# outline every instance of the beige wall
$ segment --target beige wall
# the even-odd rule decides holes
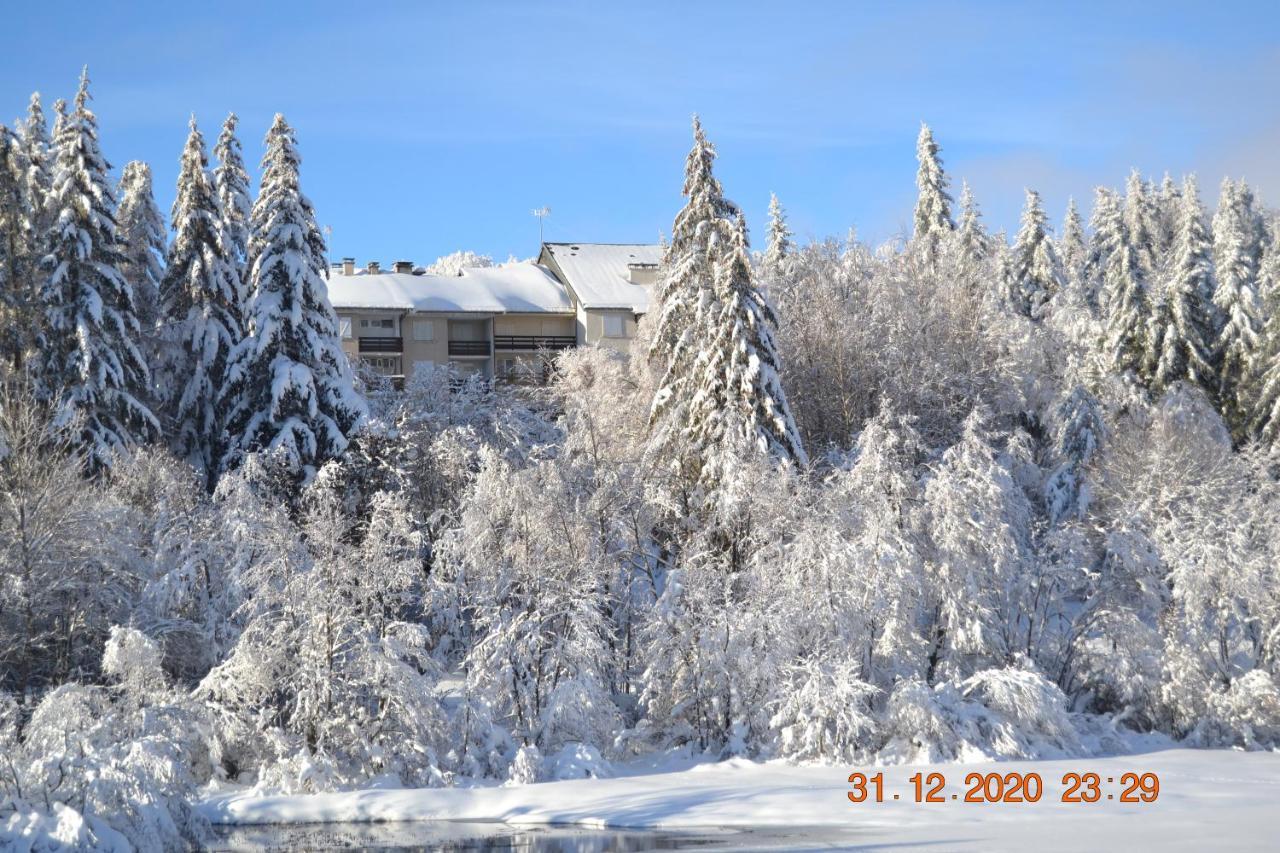
[[[636,334],[637,323],[635,314],[626,310],[616,311],[592,309],[587,309],[583,312],[584,332],[584,344],[589,345],[597,345],[614,349],[627,354],[630,349],[630,343]],[[604,332],[604,315],[622,316],[623,320],[623,337],[605,337]]]
[[[494,321],[494,335],[571,336],[575,334],[574,319],[571,315],[510,314],[495,316]]]

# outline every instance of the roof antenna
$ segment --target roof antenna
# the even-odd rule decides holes
[[[543,242],[543,225],[545,218],[550,217],[551,211],[549,207],[543,206],[532,211],[532,215],[539,219],[539,245],[541,246]]]

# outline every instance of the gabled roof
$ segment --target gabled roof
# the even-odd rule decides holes
[[[650,286],[632,283],[629,278],[629,265],[655,266],[661,262],[663,247],[654,244],[549,243],[543,243],[543,255],[548,255],[584,308],[601,309],[628,309],[638,313],[646,313],[650,303]]]
[[[348,277],[336,268],[329,271],[328,285],[330,301],[335,309],[375,309],[424,312],[533,313],[573,313],[574,306],[563,284],[545,267],[531,263],[517,263],[487,268],[465,268],[459,276],[418,275],[386,272],[373,274],[362,271]]]

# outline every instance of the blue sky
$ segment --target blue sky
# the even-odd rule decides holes
[[[297,129],[303,160],[303,185],[332,234],[331,255],[424,262],[461,247],[503,258],[534,254],[538,238],[531,208],[549,205],[548,240],[649,241],[668,229],[677,210],[691,114],[698,111],[719,151],[718,175],[761,236],[770,191],[778,193],[802,239],[845,233],[852,225],[866,238],[882,240],[908,227],[914,193],[914,141],[921,119],[933,126],[952,179],[968,178],[992,228],[1015,228],[1026,185],[1041,190],[1055,224],[1070,194],[1087,200],[1096,184],[1121,185],[1131,165],[1155,175],[1196,171],[1210,203],[1224,174],[1248,177],[1268,204],[1280,203],[1280,3],[916,3],[592,2],[93,4],[39,2],[7,10],[0,117],[19,116],[32,89],[52,99],[72,95],[81,64],[89,64],[106,155],[117,167],[134,158],[153,164],[161,208],[167,212],[189,114],[195,113],[211,142],[228,110],[238,111],[247,158],[256,164],[271,116],[280,110]]]

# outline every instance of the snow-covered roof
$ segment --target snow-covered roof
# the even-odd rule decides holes
[[[575,309],[563,284],[545,267],[531,263],[516,263],[488,268],[465,268],[459,276],[417,275],[391,272],[371,273],[362,270],[348,277],[337,267],[329,271],[328,287],[330,300],[335,309],[378,309],[421,312],[570,313]]]
[[[655,266],[661,262],[662,246],[652,244],[545,243],[544,248],[554,260],[569,285],[585,308],[629,309],[638,313],[645,313],[649,307],[651,286],[633,283],[630,279],[629,267],[634,265]]]

